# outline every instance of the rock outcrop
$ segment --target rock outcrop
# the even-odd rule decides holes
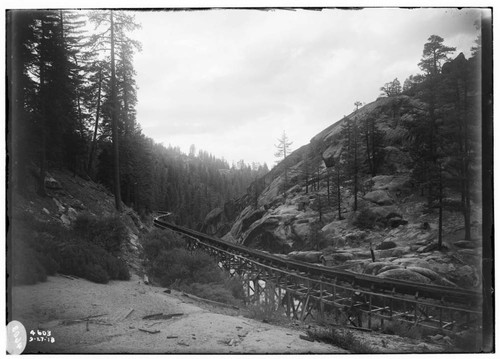
[[[415,121],[414,109],[425,108],[424,104],[408,96],[403,95],[387,98],[380,98],[328,127],[312,138],[309,144],[298,149],[263,177],[253,183],[244,197],[236,205],[212,212],[206,222],[214,232],[227,228],[224,239],[279,254],[288,254],[290,258],[328,265],[347,265],[352,270],[378,276],[439,285],[473,287],[477,285],[479,276],[477,261],[478,244],[463,241],[463,237],[452,241],[444,240],[441,250],[437,247],[437,212],[428,206],[412,173],[412,160],[403,144],[407,131],[401,123]],[[375,118],[375,130],[382,134],[378,144],[379,153],[376,172],[369,170],[365,150],[359,153],[357,208],[354,209],[354,189],[352,176],[347,175],[345,153],[349,144],[343,130],[347,121],[356,121],[361,128],[368,118]],[[460,222],[456,207],[448,206],[443,232],[446,238],[456,231]],[[220,226],[219,221],[230,223],[226,227]],[[311,252],[323,252],[319,256]],[[286,180],[284,173],[285,166],[287,170]]]

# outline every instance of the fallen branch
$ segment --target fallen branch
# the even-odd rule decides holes
[[[90,321],[90,323],[100,325],[111,326],[114,324],[102,322],[93,321]]]
[[[146,332],[151,334],[155,334],[160,333],[160,330],[151,330],[139,328],[139,331]]]
[[[107,315],[107,313],[103,313],[103,314],[94,315],[86,317],[83,319],[85,320],[93,318],[101,317]]]
[[[177,316],[181,316],[185,314],[183,313],[178,313],[168,314],[159,313],[155,314],[149,315],[143,317],[142,319],[147,320],[153,320],[166,319],[170,319]]]
[[[135,310],[133,308],[131,309],[130,310],[126,315],[124,318],[125,320],[129,315],[130,317],[130,314]]]
[[[82,318],[70,320],[65,320],[60,323],[63,325],[69,325],[79,323],[86,322],[93,318],[101,317],[107,315],[107,313],[102,314],[94,315]]]

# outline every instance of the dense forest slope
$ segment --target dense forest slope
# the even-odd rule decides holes
[[[384,87],[385,96],[363,106],[358,102],[354,112],[333,124],[312,138],[310,143],[296,150],[264,176],[251,184],[245,196],[225,205],[224,209],[214,210],[205,220],[205,231],[222,236],[227,240],[298,259],[330,265],[346,264],[352,270],[376,275],[451,286],[476,287],[480,285],[481,228],[480,125],[477,54],[468,60],[460,53],[454,60],[446,62],[437,68],[423,66],[426,75],[410,76],[402,89],[397,79]],[[430,45],[442,50],[442,38],[430,37]]]
[[[116,11],[37,10],[8,12],[9,60],[7,64],[7,93],[9,101],[8,136],[9,172],[9,188],[23,193],[35,180],[39,196],[47,196],[45,182],[46,172],[65,169],[81,177],[101,184],[113,193],[116,210],[121,211],[122,203],[144,216],[156,210],[167,210],[176,214],[178,223],[196,228],[212,209],[233,198],[241,196],[252,180],[267,172],[267,165],[258,163],[246,164],[242,160],[232,165],[192,145],[188,154],[181,153],[180,148],[156,143],[143,134],[137,116],[137,87],[133,62],[136,53],[142,47],[130,34],[139,27],[132,12]]]

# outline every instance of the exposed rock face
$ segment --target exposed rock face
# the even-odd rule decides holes
[[[322,154],[322,158],[325,163],[326,167],[333,167],[334,165],[339,159],[343,149],[343,145],[330,145]]]
[[[388,226],[392,228],[396,228],[400,226],[400,225],[404,225],[408,224],[408,221],[401,218],[394,217],[388,219]]]
[[[320,230],[322,231],[324,235],[329,235],[333,236],[335,234],[336,230],[336,223],[332,223],[334,222],[331,223],[326,225]]]
[[[242,244],[252,248],[258,248],[278,253],[286,253],[291,249],[291,245],[287,241],[287,235],[286,231],[280,230],[280,219],[276,217],[268,217],[258,221],[251,226],[247,232],[243,235]]]
[[[378,277],[385,278],[390,278],[402,280],[409,281],[416,283],[429,283],[432,281],[428,277],[408,269],[400,268],[394,268],[396,269],[391,269],[383,272],[377,275]]]
[[[382,250],[394,248],[398,245],[392,241],[385,241],[376,246],[376,249]]]
[[[382,206],[370,205],[353,214],[352,221],[354,225],[361,227],[366,227],[370,228],[377,224],[381,228],[388,226],[395,228],[399,226],[407,223],[407,221],[402,219],[402,215],[399,213],[398,209],[394,206]]]
[[[410,194],[413,188],[409,173],[404,173],[397,175],[381,175],[373,177],[371,180],[373,190],[382,190],[389,191],[393,196],[400,197],[400,196]]]
[[[415,111],[426,105],[408,96],[403,95],[390,98],[382,98],[361,108],[356,112],[333,124],[311,139],[310,143],[294,152],[266,175],[253,183],[244,198],[224,207],[224,213],[214,212],[207,222],[222,220],[228,221],[231,225],[224,238],[242,244],[276,253],[294,252],[288,257],[330,265],[347,264],[351,270],[384,277],[439,285],[473,287],[479,283],[480,273],[472,263],[479,258],[477,244],[461,242],[464,237],[443,241],[445,250],[437,250],[437,212],[432,210],[425,211],[428,207],[419,190],[420,184],[412,180],[412,161],[404,146],[400,146],[407,131],[402,124],[409,121],[416,121]],[[361,165],[356,212],[353,207],[354,198],[352,178],[344,178],[337,189],[336,174],[342,152],[347,147],[347,141],[342,132],[343,124],[355,116],[359,119],[376,118],[375,126],[383,134],[380,145],[382,156],[375,176],[369,175],[364,151],[362,146]],[[457,210],[447,205],[447,216],[444,228],[445,235],[452,233],[464,222],[459,218],[451,222],[450,213]],[[306,258],[304,253],[317,252],[318,248],[324,250],[323,257],[311,254]],[[376,262],[372,263],[370,244],[374,250]],[[284,175],[285,164],[287,168],[287,182]],[[336,197],[340,192],[340,204]],[[220,230],[221,226],[215,225],[215,229]],[[461,258],[452,259],[454,255]]]
[[[253,211],[253,212],[242,220],[241,223],[241,231],[243,232],[247,230],[250,226],[252,224],[256,221],[262,218],[266,211],[262,209],[261,209]]]
[[[224,214],[224,210],[221,208],[216,208],[208,213],[202,226],[200,230],[210,235],[215,235],[219,233],[222,228],[224,228],[224,223],[223,218],[225,218]]]
[[[46,172],[45,185],[47,189],[55,190],[59,190],[63,189],[62,185],[55,179],[49,174],[47,173]]]
[[[366,194],[363,198],[376,204],[384,206],[385,205],[390,205],[394,203],[394,201],[385,190],[376,190]]]

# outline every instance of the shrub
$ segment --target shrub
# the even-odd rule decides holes
[[[49,255],[41,255],[37,258],[40,264],[46,272],[47,275],[55,275],[58,271],[60,267],[56,260]]]
[[[386,325],[383,329],[382,332],[386,334],[396,335],[413,339],[421,339],[430,334],[432,334],[432,329],[427,329],[423,327],[414,325],[410,323],[400,322],[402,321],[393,320]]]
[[[273,323],[277,324],[287,320],[284,314],[284,308],[280,306],[276,309],[275,304],[262,302],[257,303],[253,303],[248,306],[248,313],[247,317],[269,323]]]
[[[100,247],[90,243],[68,243],[61,248],[58,254],[61,268],[60,269],[61,273],[74,275],[103,284],[102,272],[106,273],[106,284],[110,279],[127,280],[131,277],[125,263],[120,259],[116,258]]]
[[[45,281],[47,277],[47,272],[43,264],[45,262],[43,257],[35,248],[36,241],[33,240],[34,236],[27,227],[20,227],[13,231],[11,227],[11,245],[8,249],[10,253],[11,266],[9,274],[14,285],[34,284],[40,281]],[[49,266],[49,271],[52,271],[52,263],[47,263]]]
[[[160,280],[160,284],[164,286],[169,286],[176,281],[183,283],[209,283],[222,281],[222,272],[213,261],[211,257],[207,254],[202,252],[195,252],[191,253],[185,249],[181,248],[175,248],[169,251],[167,250],[161,250],[159,254],[150,264],[149,270],[152,275]]]
[[[155,229],[142,238],[143,252],[146,258],[147,270],[151,278],[163,286],[176,286],[177,288],[201,297],[226,303],[235,303],[237,299],[243,298],[244,294],[243,287],[240,281],[234,278],[230,278],[228,274],[222,271],[212,257],[201,251],[187,251],[186,246],[186,241],[172,231]]]
[[[160,254],[160,250],[164,250],[168,251],[174,248],[185,248],[186,242],[178,235],[176,233],[169,230],[163,230],[156,228],[142,237],[142,245],[144,254],[147,258],[151,260]]]
[[[118,216],[98,218],[86,214],[82,215],[79,215],[75,221],[74,228],[75,233],[82,239],[90,243],[92,243],[101,247],[110,253],[115,254],[119,252],[123,241],[127,235],[127,229],[125,225]]]
[[[83,271],[85,278],[91,281],[98,283],[105,284],[109,282],[109,278],[107,272],[98,264],[88,264],[84,267]]]
[[[225,280],[224,286],[229,289],[233,297],[237,299],[242,300],[245,298],[245,294],[242,282],[239,279],[235,278],[229,278]]]
[[[128,280],[130,275],[127,265],[124,261],[107,252],[103,247],[85,240],[82,241],[82,236],[90,236],[90,233],[98,228],[115,228],[102,238],[114,238],[105,243],[116,243],[116,239],[123,230],[114,218],[110,224],[107,220],[91,229],[85,230],[79,228],[77,232],[71,231],[56,223],[48,223],[38,221],[26,214],[14,217],[10,228],[12,269],[10,274],[15,285],[24,284],[34,284],[39,281],[45,281],[47,276],[58,272],[78,276],[99,283],[106,283],[111,279]],[[82,219],[81,226],[87,221]],[[108,249],[114,247],[108,245]]]
[[[306,331],[309,337],[334,345],[347,350],[351,352],[360,354],[365,353],[376,353],[375,349],[356,338],[351,331],[340,329],[336,329],[332,328],[328,329],[322,328],[323,329],[310,330]]]
[[[23,257],[22,259],[17,256],[13,259],[11,268],[9,276],[10,276],[13,284],[18,285],[34,284],[38,282],[42,282],[46,281],[47,277],[45,269],[38,259],[34,251],[27,248],[23,253]]]
[[[353,225],[357,226],[358,228],[365,229],[372,229],[374,226],[376,222],[377,218],[376,214],[371,211],[367,208],[361,210],[356,214],[354,219],[353,220]]]

